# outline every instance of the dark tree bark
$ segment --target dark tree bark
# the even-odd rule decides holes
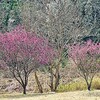
[[[91,91],[91,84],[88,85],[88,90]]]
[[[50,67],[50,85],[49,86],[52,92],[54,91],[53,80],[54,80],[53,71],[52,67]]]
[[[23,85],[23,94],[26,94],[26,85]]]
[[[54,91],[56,91],[59,84],[60,78],[59,69],[59,65],[56,69],[55,82],[55,87]]]
[[[82,75],[80,74],[84,79],[86,82],[88,92],[89,91],[91,91],[91,87],[92,85],[93,79],[96,73],[95,73],[90,76],[88,75],[90,74],[86,74],[82,72],[84,74]]]
[[[29,67],[28,67],[27,63],[26,65],[19,65],[19,66],[17,64],[13,62],[13,66],[11,66],[8,64],[9,65],[9,69],[13,76],[22,87],[23,88],[23,94],[26,94],[26,88],[28,83],[28,78],[33,69],[32,67],[30,70],[28,70]],[[19,62],[20,64],[24,64],[22,62]],[[23,67],[23,70],[19,68]],[[18,63],[18,62],[17,62]],[[11,64],[12,64],[12,63]]]
[[[59,69],[59,63],[58,66],[54,69],[56,69],[55,74],[53,71],[53,67],[50,67],[50,85],[49,86],[52,92],[56,92],[57,88],[59,85],[60,78]]]

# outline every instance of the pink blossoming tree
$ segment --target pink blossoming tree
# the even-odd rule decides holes
[[[26,32],[26,31],[22,26],[18,26],[17,28],[12,31],[8,33],[2,34],[0,36],[0,48],[1,60],[3,60],[7,65],[10,71],[16,80],[19,82],[23,89],[23,94],[26,94],[26,87],[28,83],[28,78],[31,72],[36,70],[42,64],[49,64],[53,59],[55,55],[55,52],[51,46],[49,45],[48,40],[47,40],[42,37],[40,37],[33,33]]]
[[[91,89],[92,81],[96,73],[98,73],[100,70],[100,43],[94,43],[90,40],[84,43],[80,43],[71,45],[69,48],[69,58],[71,58],[73,60],[77,67],[79,71],[81,76],[85,79],[87,86],[88,90],[90,91]]]

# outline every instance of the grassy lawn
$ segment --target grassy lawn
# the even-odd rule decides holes
[[[44,94],[30,94],[24,95],[20,94],[16,93],[18,94],[11,93],[13,94],[0,94],[0,100],[100,100],[100,91],[90,91],[92,92],[84,91],[74,91],[76,92],[72,92],[58,93],[50,93],[46,94],[48,93]]]

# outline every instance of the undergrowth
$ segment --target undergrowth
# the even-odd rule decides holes
[[[85,82],[86,81],[80,80],[79,81],[75,81],[77,82],[73,81],[67,84],[63,84],[59,85],[58,90],[57,88],[57,92],[62,92],[75,91],[79,90],[79,91],[83,90],[87,90],[87,86]],[[93,79],[91,90],[99,90],[100,88],[100,78],[94,78],[94,81]]]

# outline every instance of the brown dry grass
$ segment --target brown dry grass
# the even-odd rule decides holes
[[[74,92],[57,93],[50,93],[46,94],[48,93],[44,94],[40,95],[42,94],[27,94],[26,96],[19,94],[6,94],[0,95],[0,100],[100,100],[100,91],[90,91],[92,92],[86,91],[76,91]]]

